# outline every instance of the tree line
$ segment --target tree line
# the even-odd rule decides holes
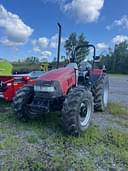
[[[113,49],[114,50],[110,49],[109,48],[109,53],[106,55],[102,56],[101,63],[102,66],[104,64],[106,67],[108,71],[108,72],[113,73],[128,74],[128,42],[126,41],[122,42],[120,44],[116,44]]]
[[[104,55],[101,55],[101,62],[98,64],[100,68],[101,67],[104,65],[106,66],[107,71],[111,73],[115,73],[128,74],[128,41],[124,41],[119,44],[114,45],[114,47],[109,49],[108,53]],[[74,32],[75,33],[71,33],[68,38],[65,42],[64,46],[66,51],[66,57],[61,57],[60,67],[65,65],[69,62],[67,56],[70,57],[71,57],[73,48],[80,45],[88,45],[89,43],[89,41],[88,41],[83,33],[79,35],[78,35]],[[35,57],[31,56],[33,57],[28,57],[22,61],[18,60],[19,61],[15,62],[12,63],[14,67],[14,72],[18,72],[22,73],[27,72],[34,70],[38,70],[42,69],[40,67],[42,63],[39,59],[38,57]],[[86,47],[82,48],[80,48],[76,53],[76,61],[78,64],[83,60],[86,58],[89,53],[89,49]],[[52,62],[49,63],[49,69],[52,69],[56,67],[56,57],[54,57]]]

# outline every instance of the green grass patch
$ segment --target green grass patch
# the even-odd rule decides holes
[[[128,74],[118,74],[114,73],[116,74],[112,73],[114,74],[109,74],[110,76],[115,77],[124,77]]]
[[[118,130],[114,129],[108,129],[106,133],[103,138],[104,142],[104,144],[105,144],[109,147],[110,153],[111,155],[115,156],[115,160],[117,161],[121,161],[123,163],[127,165],[127,169],[128,167],[128,133],[123,133]]]
[[[16,148],[18,146],[19,142],[18,138],[16,138],[16,137],[12,135],[8,135],[1,143],[0,141],[0,149],[12,148]]]
[[[38,136],[34,135],[31,135],[27,137],[27,139],[28,143],[29,143],[33,144],[38,143]]]
[[[101,129],[97,126],[92,125],[78,138],[70,136],[65,135],[59,125],[59,119],[58,114],[54,113],[49,114],[45,117],[47,118],[31,121],[27,123],[23,123],[15,119],[15,117],[8,106],[8,110],[5,112],[0,112],[0,161],[0,168],[2,171],[11,170],[19,171],[20,170],[32,171],[55,170],[61,171],[66,170],[83,171],[114,170],[113,165],[117,168],[115,170],[122,168],[127,171],[128,165],[128,132],[122,132],[118,129]],[[120,111],[112,114],[124,115],[125,113]],[[110,109],[113,108],[113,104],[109,104]],[[2,167],[1,163],[6,163]]]
[[[5,101],[4,99],[0,99],[0,106],[2,107],[6,107],[10,106],[10,103]]]
[[[128,115],[128,108],[121,105],[122,104],[114,103],[110,102],[108,106],[108,109],[111,114],[118,115]]]

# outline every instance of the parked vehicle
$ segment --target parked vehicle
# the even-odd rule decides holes
[[[95,61],[99,59],[99,57],[96,57],[96,51],[95,46],[90,44],[88,45],[83,45],[75,47],[72,51],[71,62],[65,67],[59,69],[60,46],[61,34],[61,26],[62,25],[58,24],[59,28],[58,50],[57,65],[57,69],[48,72],[41,76],[36,80],[34,84],[26,85],[22,88],[18,90],[14,97],[13,102],[13,110],[17,118],[21,120],[27,120],[41,116],[45,113],[56,111],[61,111],[61,123],[65,131],[69,134],[75,136],[79,135],[89,127],[92,117],[94,109],[97,111],[103,111],[106,109],[108,101],[108,77],[106,71],[99,69],[95,69]],[[83,69],[79,69],[76,60],[76,51],[85,46],[93,48],[94,52],[93,57],[93,65],[90,67],[86,67]]]
[[[34,79],[39,77],[46,72],[42,71],[33,71],[28,74],[31,78],[33,78]]]

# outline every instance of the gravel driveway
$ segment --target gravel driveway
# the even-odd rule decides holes
[[[109,81],[110,87],[109,96],[109,100],[113,102],[119,103],[123,105],[128,106],[128,75],[124,76],[123,74],[123,76],[119,75],[109,75]]]

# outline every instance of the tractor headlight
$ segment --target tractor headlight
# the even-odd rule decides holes
[[[34,87],[34,91],[37,92],[54,92],[55,90],[56,89],[52,86],[45,86],[35,85]]]
[[[37,81],[34,85],[35,97],[37,94],[38,98],[40,96],[43,98],[52,98],[61,97],[63,95],[62,92],[59,81],[53,80],[55,81],[47,81],[41,80],[37,80]]]

